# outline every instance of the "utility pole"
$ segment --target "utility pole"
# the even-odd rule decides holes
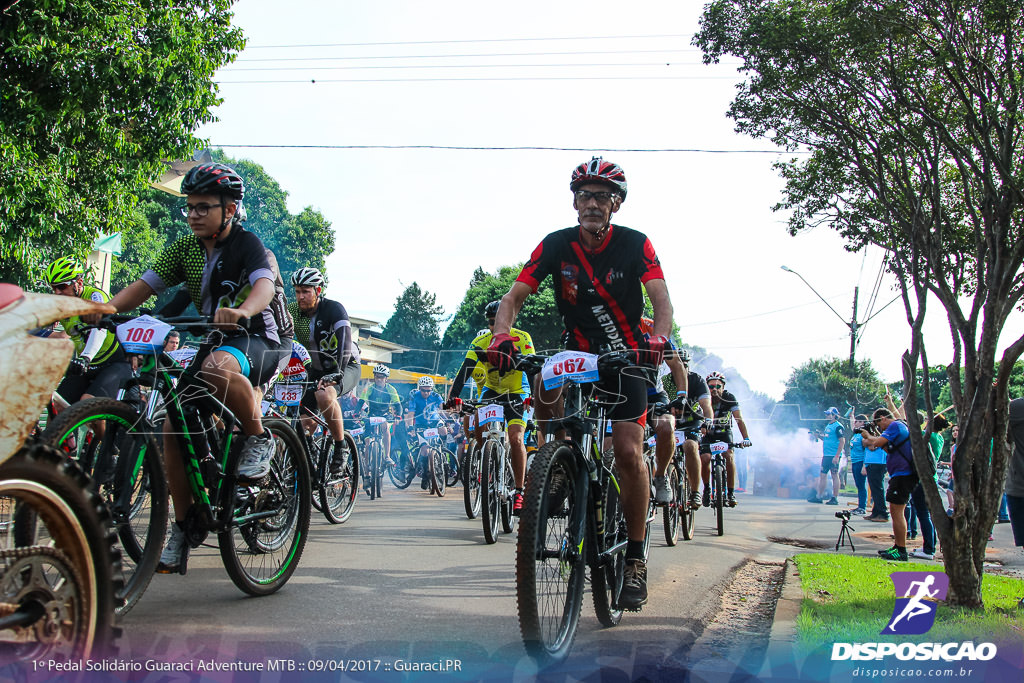
[[[855,360],[856,338],[858,327],[857,316],[858,296],[859,286],[855,286],[853,302],[853,311],[851,321],[849,324],[851,341],[849,363],[849,368],[852,375],[855,365]]]

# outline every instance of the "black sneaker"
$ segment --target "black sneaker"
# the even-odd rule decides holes
[[[702,497],[702,503],[703,507],[711,507],[711,501],[710,490],[707,488],[705,488]]]
[[[838,505],[839,503],[837,499],[838,498],[833,497],[824,504],[829,505]]]
[[[421,490],[428,490],[429,485],[426,477],[425,477],[421,479]]]
[[[904,562],[908,562],[908,554],[906,548],[901,548],[894,546],[883,553],[879,553],[882,559],[891,561]]]
[[[818,497],[816,493],[812,493],[810,497],[807,500],[807,502],[816,504],[824,502],[821,498]]]
[[[625,610],[638,611],[648,600],[647,582],[647,569],[645,560],[634,560],[630,559],[625,562],[623,585],[619,599],[619,607]]]

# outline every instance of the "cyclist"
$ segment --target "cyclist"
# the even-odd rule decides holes
[[[406,410],[413,414],[414,430],[421,430],[437,426],[442,437],[447,434],[440,420],[440,410],[444,402],[442,398],[434,389],[434,380],[429,376],[423,376],[418,380],[417,389],[411,391],[406,402]],[[421,489],[425,490],[429,487],[427,462],[421,461],[418,465],[421,469],[422,476],[421,483]]]
[[[401,415],[402,403],[397,391],[389,382],[390,370],[388,366],[377,363],[373,369],[373,382],[367,386],[359,400],[359,409],[368,408],[368,417],[384,417],[391,418]],[[382,428],[384,450],[389,466],[393,461],[390,456],[391,448],[391,434],[388,428]]]
[[[676,429],[683,432],[685,436],[683,447],[686,461],[687,478],[691,483],[691,494],[689,502],[690,509],[697,509],[701,506],[700,485],[702,478],[706,485],[710,476],[710,454],[701,454],[699,447],[703,428],[713,425],[713,409],[711,403],[711,395],[704,377],[689,369],[691,355],[688,350],[683,349],[678,352],[680,362],[687,373],[687,395],[679,396],[670,404],[677,419]]]
[[[77,315],[60,321],[64,332],[74,342],[76,355],[69,364],[64,377],[57,389],[59,395],[68,405],[95,396],[115,398],[123,382],[132,377],[132,369],[127,358],[114,333],[100,329],[91,328]],[[84,270],[73,258],[64,256],[51,263],[45,274],[45,279],[54,294],[103,303],[110,300],[108,293],[84,283]],[[54,401],[55,412],[59,412],[61,401]]]
[[[467,379],[471,377],[478,365],[482,365],[487,374],[480,397],[481,401],[498,403],[502,405],[507,423],[507,433],[515,486],[513,502],[513,514],[518,515],[522,508],[526,469],[524,402],[530,394],[530,386],[525,372],[515,371],[503,375],[488,363],[486,350],[491,343],[495,317],[500,305],[500,301],[493,301],[485,306],[484,312],[488,325],[487,331],[477,336],[471,343],[471,347],[449,390],[446,408],[453,407]],[[517,352],[525,355],[534,353],[533,343],[529,333],[512,327],[511,333],[516,339],[514,347]]]
[[[244,193],[243,179],[231,167],[218,163],[204,163],[191,168],[182,180],[181,191],[188,197],[182,211],[192,231],[165,248],[151,268],[110,300],[119,312],[136,308],[152,295],[184,282],[199,313],[211,316],[219,329],[206,338],[186,372],[197,374],[238,419],[245,438],[238,467],[238,478],[251,481],[267,476],[275,446],[271,434],[263,427],[253,388],[273,378],[290,349],[293,327],[277,275],[259,238],[243,228],[239,213]],[[180,525],[192,505],[178,440],[171,432],[170,419],[164,426],[164,459],[176,520],[156,571],[163,573],[184,572],[189,548]],[[247,321],[248,331],[240,331],[238,324]]]
[[[643,233],[611,223],[612,215],[619,210],[627,194],[626,178],[620,166],[596,157],[573,170],[570,186],[579,224],[548,234],[535,249],[508,293],[503,298],[494,324],[488,362],[502,371],[511,370],[515,339],[510,330],[526,298],[548,275],[552,275],[557,306],[567,330],[569,349],[587,352],[646,350],[654,365],[659,365],[672,323],[672,304],[657,255],[649,239]],[[639,609],[647,600],[647,571],[644,544],[650,487],[647,469],[641,457],[647,405],[647,378],[640,368],[628,368],[619,374],[602,378],[597,389],[624,397],[608,414],[614,422],[612,436],[627,530],[626,566],[619,604],[628,609]],[[645,344],[639,327],[644,305],[645,288],[655,311],[652,334]]]
[[[654,379],[648,387],[648,416],[656,438],[655,456],[656,460],[654,483],[657,504],[666,504],[672,501],[673,493],[665,475],[675,449],[675,420],[671,411],[655,416],[654,411],[655,406],[668,406],[670,402],[662,382],[664,375],[671,373],[677,388],[676,397],[686,400],[688,377],[681,363],[674,343],[670,341],[661,366],[652,370]],[[650,336],[653,326],[653,319],[642,317],[640,326],[646,340]]]
[[[726,379],[722,373],[715,371],[706,376],[706,382],[711,394],[711,401],[714,414],[714,421],[704,437],[701,450],[710,454],[710,444],[714,442],[732,443],[732,422],[734,418],[743,438],[742,447],[750,447],[751,443],[738,401],[732,393],[725,390]],[[727,497],[726,504],[731,507],[735,507],[737,502],[734,496],[735,470],[733,451],[731,448],[724,453],[727,472]],[[711,503],[708,479],[704,479],[703,505],[708,508]]]
[[[334,441],[334,448],[330,468],[332,475],[340,474],[346,462],[342,411],[337,401],[338,393],[333,384],[323,382],[325,375],[343,372],[340,393],[344,394],[356,387],[360,376],[359,357],[347,311],[339,302],[324,298],[322,294],[325,280],[317,268],[303,267],[291,274],[291,282],[295,291],[296,303],[288,306],[295,321],[296,337],[310,352],[310,380],[319,382],[317,387],[306,392],[302,399],[302,406],[310,410],[318,409],[323,416]]]

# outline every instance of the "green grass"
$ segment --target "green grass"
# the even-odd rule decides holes
[[[977,612],[951,608],[940,602],[934,627],[922,636],[879,635],[890,619],[895,599],[894,590],[889,574],[895,571],[943,570],[941,564],[896,563],[874,558],[827,554],[798,554],[794,558],[799,570],[804,600],[796,622],[800,649],[809,652],[826,643],[839,642],[944,642],[983,638],[988,641],[1020,641],[1024,634],[1024,611],[1017,608],[1017,603],[1024,594],[1024,580],[986,574],[983,578],[982,593],[985,609]]]

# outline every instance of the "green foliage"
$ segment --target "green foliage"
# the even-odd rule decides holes
[[[858,361],[851,373],[847,359],[833,358],[821,358],[810,360],[793,370],[788,380],[781,404],[777,406],[773,419],[778,426],[789,429],[812,428],[820,427],[825,420],[823,413],[829,407],[837,407],[844,416],[852,405],[857,413],[870,412],[883,405],[885,386],[879,379],[869,360]]]
[[[436,295],[421,289],[417,282],[412,282],[396,300],[394,312],[383,328],[382,335],[385,339],[410,347],[415,350],[401,354],[401,365],[405,368],[434,371],[437,360],[437,351],[440,345],[440,322],[444,313],[443,308],[437,304]]]
[[[185,158],[203,144],[192,135],[199,125],[213,120],[212,109],[220,103],[213,77],[216,70],[233,59],[244,43],[240,29],[231,28],[231,0],[184,0],[170,4],[127,0],[23,0],[6,11],[0,24],[3,66],[0,70],[0,156],[5,162],[0,177],[0,280],[29,284],[45,264],[60,254],[86,257],[97,234],[122,230],[135,220],[136,194],[162,171],[162,159]]]
[[[949,396],[949,380],[945,367],[929,367],[929,388],[933,411],[937,412],[951,403],[947,400],[945,404],[941,403],[943,393]],[[919,368],[916,372],[917,398],[917,411],[926,411],[925,394],[921,390],[923,386],[923,373]],[[893,397],[903,397],[906,393],[903,380],[899,380],[888,385]]]
[[[442,353],[440,371],[450,374],[455,372],[461,364],[470,343],[480,330],[488,327],[482,311],[488,302],[501,299],[509,290],[522,268],[521,264],[501,267],[495,274],[486,273],[478,267],[472,277],[466,294],[445,332],[441,344]],[[538,292],[527,297],[515,323],[515,327],[530,333],[536,349],[547,350],[560,348],[559,342],[564,326],[556,305],[550,277],[541,286]]]

